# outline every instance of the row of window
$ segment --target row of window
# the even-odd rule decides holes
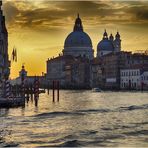
[[[122,88],[133,87],[137,88],[135,87],[137,87],[137,83],[131,83],[130,87],[128,83],[123,83],[121,84]]]
[[[126,81],[130,82],[128,81],[136,81],[135,79],[129,79],[131,80],[127,79],[126,80]],[[124,79],[121,79],[122,82],[125,81]],[[137,79],[137,80],[138,83],[139,79]]]
[[[132,79],[128,79],[124,80],[126,79],[121,79],[122,83],[124,81],[135,81],[137,80],[135,79],[130,78]],[[148,76],[143,76],[142,75],[141,80],[146,81],[148,81]],[[137,79],[138,82],[140,80],[138,79]]]
[[[148,76],[142,76],[141,79],[144,80],[148,80]]]
[[[121,72],[121,76],[135,76],[140,75],[140,74],[139,70],[135,71],[131,71]]]

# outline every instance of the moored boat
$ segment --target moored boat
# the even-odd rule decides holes
[[[25,106],[25,99],[22,97],[18,97],[6,98],[0,97],[0,108],[5,108],[16,107]]]
[[[101,92],[103,91],[99,88],[94,88],[93,87],[92,92]]]

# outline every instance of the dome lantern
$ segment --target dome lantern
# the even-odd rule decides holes
[[[79,16],[79,12],[78,15],[75,21],[75,23],[73,31],[82,31],[83,33],[83,27],[82,22]]]
[[[103,39],[108,39],[108,35],[106,31],[106,28],[105,31],[103,35]]]
[[[120,35],[118,31],[117,30],[116,38],[119,38],[120,40]]]

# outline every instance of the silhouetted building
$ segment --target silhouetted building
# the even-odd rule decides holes
[[[102,63],[101,59],[97,58],[94,58],[91,62],[91,87],[93,88],[97,87],[102,88],[103,86],[103,74]]]
[[[50,58],[47,62],[47,68],[46,81],[50,87],[52,86],[52,82],[55,80],[61,81],[60,82],[60,86],[63,88],[89,88],[90,86],[90,62],[87,58],[79,57],[74,57],[70,55],[64,55],[66,56],[61,56],[51,59]]]
[[[132,54],[131,52],[127,52],[121,51],[121,38],[119,32],[116,33],[115,37],[111,34],[108,38],[108,34],[106,30],[103,35],[103,39],[98,43],[97,50],[97,56],[98,57],[94,58],[94,51],[92,48],[92,42],[89,36],[84,31],[81,19],[80,20],[79,14],[76,19],[73,31],[67,37],[64,44],[63,55],[59,55],[58,57],[54,58],[48,59],[47,63],[46,84],[52,86],[52,80],[56,80],[60,81],[60,85],[64,88],[82,88],[99,87],[105,89],[120,89],[120,87],[124,85],[121,81],[121,72],[126,69],[132,71],[132,67],[136,64],[148,64],[148,55],[142,54]],[[147,71],[143,71],[143,76],[139,75],[144,79],[147,75]]]
[[[2,6],[2,1],[0,0],[0,81],[3,81],[4,79],[8,79],[10,72],[10,68],[9,70],[10,64],[10,63],[8,55],[8,34],[5,23],[5,15],[4,17],[3,12],[1,8]]]
[[[87,33],[85,33],[83,27],[81,19],[78,14],[78,18],[77,16],[74,27],[73,32],[70,33],[67,37],[64,44],[63,55],[70,55],[75,57],[79,57],[80,56],[85,57],[89,59],[93,59],[94,57],[94,50],[92,48],[92,43],[91,39]]]

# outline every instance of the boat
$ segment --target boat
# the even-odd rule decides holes
[[[45,93],[47,92],[43,89],[40,89],[39,91],[40,95],[41,93]]]
[[[16,107],[25,106],[25,99],[23,97],[19,97],[5,98],[0,97],[0,108],[7,108]]]
[[[101,92],[103,91],[99,88],[94,88],[93,87],[92,92]]]

